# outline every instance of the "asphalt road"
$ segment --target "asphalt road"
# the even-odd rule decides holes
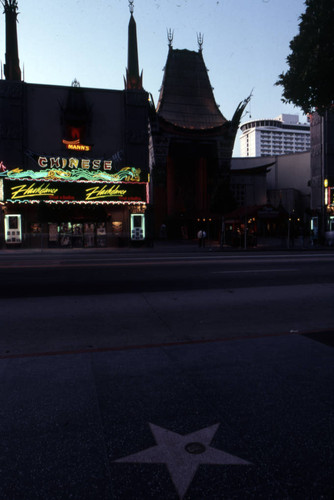
[[[117,253],[77,253],[47,252],[43,253],[5,254],[0,255],[0,278],[3,285],[0,291],[0,297],[49,296],[64,295],[111,294],[137,292],[183,290],[202,290],[236,288],[252,288],[257,286],[304,285],[309,284],[332,283],[334,279],[334,253],[329,251],[325,252],[301,252],[226,254],[219,252],[208,252],[198,253],[192,252],[169,252],[161,253],[153,252],[135,253],[131,252]]]
[[[168,344],[177,342],[210,340],[262,335],[274,335],[295,332],[309,332],[332,329],[334,325],[334,309],[332,305],[334,294],[334,256],[332,252],[302,253],[232,254],[184,252],[169,252],[162,254],[155,252],[110,254],[106,253],[75,254],[65,253],[27,254],[21,257],[15,254],[5,256],[0,271],[2,306],[0,312],[0,319],[3,333],[0,339],[0,356],[55,351],[72,351],[89,349]]]
[[[332,500],[334,491],[334,350],[334,253],[330,251],[305,252],[229,253],[202,251],[193,248],[185,251],[64,252],[2,253],[0,268],[1,295],[0,304],[0,417],[1,427],[0,466],[0,500],[123,500],[318,499]]]

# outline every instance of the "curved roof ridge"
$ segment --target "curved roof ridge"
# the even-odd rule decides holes
[[[157,109],[157,113],[160,118],[173,125],[181,128],[202,130],[216,128],[221,126],[227,121],[220,111],[215,100],[207,71],[201,51],[196,52],[185,49],[173,49],[170,45],[161,89]]]

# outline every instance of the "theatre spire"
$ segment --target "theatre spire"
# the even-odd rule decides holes
[[[137,45],[136,23],[133,16],[134,6],[134,0],[129,0],[130,18],[128,29],[128,63],[126,72],[125,87],[128,90],[134,89],[138,90],[142,90],[142,72],[139,76],[138,50]]]
[[[6,52],[5,59],[4,72],[6,80],[21,81],[21,71],[19,65],[18,47],[17,34],[17,11],[18,7],[17,0],[1,0],[1,4],[3,5],[6,19]]]

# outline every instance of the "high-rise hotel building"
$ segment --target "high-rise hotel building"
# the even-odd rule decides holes
[[[310,126],[308,123],[300,124],[298,115],[282,114],[274,119],[264,119],[247,121],[240,126],[242,133],[240,137],[240,151],[241,157],[273,156],[277,155],[288,154],[306,151],[310,149]]]

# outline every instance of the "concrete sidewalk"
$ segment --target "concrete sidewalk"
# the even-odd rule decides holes
[[[299,335],[280,336],[133,349],[120,348],[82,354],[45,355],[4,359],[0,361],[1,379],[1,439],[0,500],[84,500],[261,499],[333,499],[334,444],[333,424],[334,410],[334,352],[332,347]]]
[[[205,247],[199,247],[197,240],[156,240],[150,246],[146,244],[138,245],[132,245],[120,247],[111,247],[71,248],[4,248],[0,249],[0,254],[18,254],[59,253],[112,253],[130,253],[179,252],[190,252],[194,253],[215,252],[250,252],[273,251],[317,251],[321,250],[334,251],[334,247],[326,245],[312,245],[310,241],[296,241],[293,246],[287,247],[286,241],[279,238],[259,238],[257,246],[249,247],[234,247],[227,245],[221,246],[220,242],[216,241],[207,241]]]

